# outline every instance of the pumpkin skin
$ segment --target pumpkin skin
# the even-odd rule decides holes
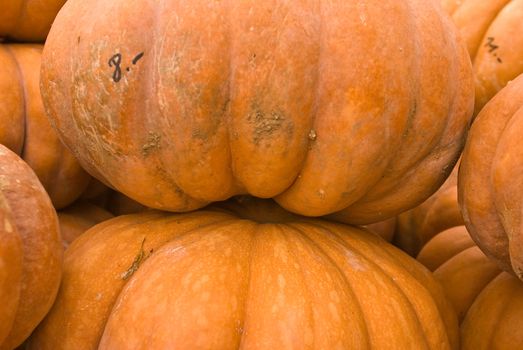
[[[22,241],[17,229],[9,207],[1,191],[0,192],[0,305],[3,305],[0,309],[0,345],[9,333],[15,318],[19,301],[22,276]]]
[[[6,38],[17,41],[34,42],[44,42],[53,21],[56,15],[66,0],[10,0],[2,2],[2,12],[0,12],[0,38]]]
[[[21,277],[12,277],[14,282],[19,281],[17,286],[11,286],[18,290],[13,299],[3,304],[2,309],[15,307],[16,311],[15,317],[0,318],[0,330],[3,337],[0,341],[0,349],[13,349],[22,343],[30,334],[51,307],[58,290],[61,275],[62,251],[56,213],[47,194],[30,167],[15,154],[4,146],[0,145],[0,195],[5,199],[0,206],[2,213],[7,220],[2,223],[4,229],[1,245],[0,252],[3,256],[0,260],[7,258],[3,250],[7,242],[3,238],[11,227],[11,234],[17,232],[20,239],[21,251],[17,247],[12,247],[11,254],[18,252],[17,256],[10,257],[8,263],[12,268],[19,269],[17,260],[21,259]],[[2,273],[3,267],[0,267],[0,276]],[[8,334],[4,334],[7,328]]]
[[[110,212],[100,207],[86,201],[77,201],[72,205],[58,212],[58,217],[63,245],[66,249],[71,242],[92,226],[114,217]]]
[[[17,44],[19,45],[0,45],[0,126],[0,143],[5,145],[22,157],[33,169],[48,193],[55,207],[59,209],[69,205],[85,190],[90,178],[70,152],[60,142],[45,113],[40,94],[39,86],[42,45]]]
[[[463,219],[458,202],[457,185],[458,166],[456,166],[449,177],[441,187],[430,197],[425,202],[414,208],[397,216],[395,233],[393,243],[412,256],[416,256],[422,248],[429,240],[440,232],[453,227],[464,225]]]
[[[523,13],[523,0],[442,0],[443,8],[451,15],[467,45],[474,67],[476,91],[476,98],[475,115],[479,112],[488,101],[504,86],[523,72],[523,39],[520,34],[523,30],[523,24],[521,20]]]
[[[173,211],[188,211],[241,193],[273,199],[290,211],[312,217],[337,213],[337,220],[362,224],[381,221],[422,202],[442,184],[458,158],[473,109],[473,83],[468,55],[438,3],[413,1],[337,1],[333,2],[233,1],[228,6],[221,2],[168,0],[161,3],[143,0],[133,2],[92,0],[68,0],[52,26],[44,51],[41,85],[45,106],[62,139],[91,174],[133,199],[149,207]],[[142,28],[156,27],[151,37]],[[132,18],[134,23],[113,18]]]
[[[315,219],[295,217],[270,203],[251,202],[180,214],[151,211],[115,218],[93,227],[73,242],[65,254],[64,277],[56,304],[29,340],[28,349],[215,348],[219,349],[256,348],[312,348],[316,349],[349,348],[403,348],[417,345],[435,349],[458,348],[457,323],[454,312],[428,271],[406,255],[375,235],[357,228]],[[230,213],[230,209],[239,211],[240,218]]]
[[[523,189],[523,143],[521,137],[523,130],[523,76],[520,76],[499,92],[481,111],[473,125],[462,158],[459,174],[458,198],[467,228],[474,240],[486,255],[496,261],[503,270],[514,273],[523,279],[523,232],[521,224]]]

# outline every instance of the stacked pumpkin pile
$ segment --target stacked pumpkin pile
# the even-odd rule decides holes
[[[0,228],[0,301],[9,306],[0,311],[0,349],[33,349],[296,348],[457,349],[461,345],[477,349],[485,334],[495,334],[492,325],[482,321],[492,296],[523,288],[518,278],[500,271],[489,258],[496,258],[503,269],[521,277],[523,266],[520,219],[523,185],[512,181],[518,174],[519,131],[518,110],[523,103],[523,77],[509,85],[478,114],[462,158],[458,184],[467,227],[489,259],[475,248],[473,256],[486,267],[486,272],[459,271],[450,276],[438,272],[448,251],[459,252],[472,245],[465,230],[425,246],[419,258],[435,275],[414,259],[362,226],[392,219],[409,208],[419,212],[437,200],[428,196],[451,187],[447,200],[458,223],[455,174],[443,185],[461,154],[475,109],[473,70],[467,50],[451,20],[437,2],[409,0],[315,2],[249,1],[139,1],[69,0],[54,19],[63,2],[49,1],[16,3],[0,26],[0,34],[8,40],[43,40],[54,18],[40,61],[41,46],[3,43],[0,82],[0,144]],[[414,233],[395,233],[398,244],[414,255],[439,229],[418,235],[417,221],[401,215],[397,227],[414,228]],[[523,341],[510,330],[492,335],[489,345],[521,346]],[[456,279],[470,276],[473,286],[454,294]],[[114,217],[99,205],[120,213],[153,208],[139,213]],[[519,292],[510,292],[518,304],[523,302]],[[62,261],[61,233],[67,247]],[[106,186],[122,193],[111,195]]]

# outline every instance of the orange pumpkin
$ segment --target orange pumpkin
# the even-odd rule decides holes
[[[57,293],[61,275],[62,251],[56,213],[47,194],[30,167],[15,154],[0,144],[0,303],[0,349],[10,350],[18,346],[26,339],[49,310]]]
[[[115,218],[93,227],[73,242],[65,254],[64,276],[56,304],[29,340],[28,349],[106,349],[159,348],[186,349],[203,348],[230,349],[255,347],[269,349],[300,348],[331,349],[338,347],[352,349],[426,347],[432,349],[458,348],[456,315],[428,271],[405,254],[375,235],[357,228],[315,219],[294,216],[269,203],[249,200],[240,205],[227,203],[218,208],[179,214],[152,211]]]
[[[153,208],[175,211],[188,211],[241,193],[266,198],[272,197],[289,211],[314,217],[338,212],[336,219],[360,224],[378,222],[421,203],[441,185],[459,156],[473,108],[473,84],[468,53],[456,37],[454,26],[438,5],[430,1],[336,1],[332,2],[234,1],[227,6],[222,2],[169,0],[158,3],[135,1],[69,0],[55,20],[44,50],[42,92],[47,110],[61,136],[89,172],[136,201]]]
[[[510,81],[523,72],[523,38],[520,34],[523,30],[523,2],[518,0],[442,0],[443,6],[452,17],[467,44],[468,50],[473,62],[476,81],[476,115],[487,102],[503,87]]]
[[[455,309],[461,322],[472,304],[483,289],[501,272],[495,263],[486,257],[474,243],[464,226],[458,226],[441,232],[432,238],[423,248],[418,255],[417,259],[434,272],[434,276],[442,285],[448,297]]]
[[[446,294],[457,312],[461,325],[461,350],[517,349],[523,348],[523,334],[520,326],[523,322],[523,282],[511,275],[501,271],[495,263],[485,256],[472,240],[464,226],[459,226],[440,233],[425,245],[418,256],[419,261],[434,270],[434,276],[442,285]]]
[[[457,198],[457,182],[458,166],[456,166],[449,177],[441,187],[430,197],[420,205],[408,211],[398,215],[397,220],[393,243],[411,255],[416,256],[422,247],[433,237],[440,232],[449,228],[462,225],[464,224]]]
[[[2,10],[0,13],[0,38],[6,38],[17,41],[36,42],[43,42],[47,35],[54,19],[56,15],[66,0],[8,0],[2,2]]]
[[[503,270],[514,273],[523,279],[523,228],[522,224],[523,202],[523,137],[523,74],[502,89],[482,110],[473,124],[462,158],[459,174],[459,184],[458,188],[460,204],[467,228],[474,240],[486,255],[496,260]]]
[[[74,157],[60,142],[45,113],[41,99],[39,86],[42,45],[18,44],[20,45],[0,45],[0,143],[5,145],[22,157],[33,169],[48,193],[55,207],[62,208],[73,202],[85,190],[90,177],[80,166]]]
[[[58,216],[62,240],[64,247],[68,247],[70,243],[88,229],[93,226],[101,222],[109,219],[113,217],[111,213],[100,207],[85,201],[77,201],[77,202],[58,212]]]
[[[463,350],[519,349],[523,348],[523,333],[520,326],[523,322],[523,282],[512,275],[507,273],[501,273],[487,285],[476,299],[470,308],[461,326],[461,341]]]

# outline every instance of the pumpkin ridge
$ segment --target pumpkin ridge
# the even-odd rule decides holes
[[[11,45],[5,45],[6,51],[15,63],[17,72],[18,72],[19,83],[22,87],[24,104],[23,102],[23,133],[24,133],[22,146],[20,150],[20,157],[23,158],[23,156],[27,139],[26,137],[27,123],[28,114],[27,111],[27,90],[25,82],[24,77],[23,71],[17,58],[16,55],[12,49]]]
[[[240,337],[239,342],[238,349],[242,349],[245,338],[245,335],[247,332],[246,322],[247,318],[247,312],[249,303],[250,291],[252,283],[252,264],[257,238],[256,240],[257,235],[255,231],[259,228],[259,225],[251,225],[252,229],[250,233],[252,237],[251,238],[251,247],[249,253],[249,257],[248,262],[249,266],[248,270],[249,276],[246,278],[247,282],[246,291],[245,295],[244,300],[243,314],[239,326],[242,331]]]
[[[507,252],[510,245],[510,237],[511,233],[510,227],[506,227],[506,222],[500,215],[505,211],[501,207],[496,195],[495,185],[493,182],[493,174],[495,161],[498,157],[500,147],[503,142],[499,142],[504,138],[505,132],[509,129],[511,124],[513,124],[515,118],[514,117],[519,111],[523,111],[523,107],[520,107],[506,119],[506,122],[500,130],[498,138],[492,153],[492,157],[490,158],[488,166],[489,170],[488,175],[488,188],[490,196],[493,200],[492,202],[495,209],[494,211],[496,220],[503,229],[503,232],[506,239],[505,245],[507,246]]]
[[[448,93],[449,101],[446,111],[444,128],[439,129],[438,137],[434,139],[434,147],[428,151],[424,157],[420,157],[409,166],[397,182],[391,181],[389,186],[378,183],[377,186],[383,186],[379,191],[375,187],[373,193],[368,194],[364,199],[352,204],[346,208],[332,215],[343,221],[347,218],[352,223],[369,223],[363,219],[373,211],[373,207],[381,203],[399,200],[406,201],[404,193],[408,191],[412,178],[423,179],[428,175],[418,175],[422,173],[427,173],[427,169],[434,168],[433,163],[456,147],[456,142],[461,142],[460,150],[464,147],[464,140],[455,140],[454,134],[449,132],[451,127],[456,128],[463,125],[460,129],[469,127],[464,124],[470,125],[470,113],[465,113],[473,107],[467,105],[462,96],[457,95],[456,91],[466,90],[467,87],[473,88],[472,81],[467,76],[463,65],[464,61],[470,61],[465,48],[460,45],[461,41],[447,40],[446,43],[451,43],[455,52],[457,52],[458,59],[449,66],[446,71],[454,72],[453,76],[460,78],[454,86],[447,81],[446,89],[451,89],[452,93]],[[441,15],[438,19],[438,24],[455,38],[458,34],[450,28],[452,24],[449,19],[444,20]],[[454,120],[454,125],[449,125],[448,121],[450,116],[458,114],[462,116],[459,120]],[[449,174],[457,160],[457,154],[455,160],[442,169]],[[421,203],[424,199],[419,199],[409,207],[411,208]],[[391,213],[390,209],[387,209],[387,215]],[[448,177],[446,175],[442,182]],[[357,216],[350,214],[354,212]],[[412,202],[414,198],[408,201]]]
[[[420,315],[417,308],[414,305],[402,286],[394,280],[393,274],[390,273],[381,267],[382,266],[375,262],[371,257],[361,250],[353,245],[353,243],[343,239],[339,232],[333,231],[334,235],[341,240],[355,253],[359,255],[362,259],[367,260],[368,264],[373,266],[376,271],[381,273],[385,280],[389,280],[394,288],[409,307],[411,313],[416,321],[419,333],[423,335],[422,337],[424,341],[426,348],[431,348],[427,336],[430,332],[426,329],[424,329],[424,325],[422,324]],[[420,285],[425,291],[428,297],[432,298],[431,294],[425,286],[413,276],[409,276],[408,274],[404,274],[407,278],[411,278],[415,283]],[[398,263],[398,266],[402,266],[399,261],[392,256],[389,256]],[[367,241],[363,242],[363,244],[368,245]],[[374,255],[380,255],[375,253],[374,253]],[[437,308],[434,302],[434,306]],[[441,319],[441,316],[437,316]]]
[[[412,131],[413,120],[419,115],[418,103],[420,82],[420,72],[421,70],[419,56],[420,58],[420,44],[421,40],[420,35],[421,31],[413,30],[413,50],[411,53],[414,58],[410,61],[411,73],[412,71],[411,78],[411,89],[410,93],[411,107],[407,112],[408,116],[405,123],[401,137],[404,138]],[[382,199],[380,198],[387,193],[382,194],[376,198],[372,198],[372,193],[378,185],[382,182],[390,168],[391,164],[395,163],[402,148],[402,144],[399,144],[392,154],[389,155],[387,164],[383,169],[381,175],[374,184],[368,187],[366,192],[359,198],[349,205],[348,208],[361,203],[369,202]],[[413,18],[408,18],[413,27],[420,27],[419,23]],[[421,155],[420,158],[405,169],[408,169],[416,166],[423,158]],[[394,184],[390,184],[387,192],[394,191],[395,187]],[[406,0],[405,4],[412,12],[412,6],[410,2]],[[388,117],[386,127],[389,131],[390,119]],[[389,132],[386,133],[389,137]]]
[[[366,319],[364,309],[360,302],[360,298],[355,291],[351,283],[344,272],[331,256],[327,253],[325,249],[318,244],[315,240],[310,237],[310,233],[299,228],[299,222],[295,223],[294,222],[287,225],[298,232],[300,237],[316,250],[322,258],[322,260],[327,262],[337,272],[346,286],[354,301],[358,308],[357,313],[363,321],[362,323],[365,331],[365,342],[370,349],[371,345],[371,339],[368,327],[368,323]],[[331,238],[333,232],[310,220],[306,223],[314,227],[324,232],[326,237]],[[300,260],[295,255],[294,251],[291,252],[300,266],[300,270],[303,272],[304,270]],[[306,281],[305,274],[303,279],[308,288],[309,292],[311,289]],[[312,314],[313,326],[314,324],[314,312]],[[336,239],[336,248],[339,244]]]

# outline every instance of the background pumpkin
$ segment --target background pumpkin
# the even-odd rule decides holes
[[[418,260],[435,272],[434,276],[442,285],[457,313],[461,324],[461,349],[466,350],[517,349],[523,348],[523,335],[520,326],[523,321],[523,282],[510,274],[501,271],[493,261],[485,256],[472,240],[463,225],[441,232],[425,245],[418,256]]]
[[[449,177],[441,187],[428,199],[418,206],[397,216],[395,232],[394,233],[393,243],[412,256],[416,256],[424,245],[433,237],[440,232],[452,227],[464,225],[463,219],[458,202],[457,185],[458,164],[456,166]]]
[[[467,45],[470,56],[473,61],[476,84],[476,105],[475,110],[477,114],[490,99],[504,86],[523,72],[523,38],[520,34],[523,30],[523,0],[442,0],[442,5],[452,17]]]
[[[2,239],[0,245],[0,276],[5,274],[6,268],[19,271],[18,262],[21,258],[21,276],[11,275],[10,280],[4,280],[0,277],[0,283],[14,282],[6,288],[12,288],[10,300],[3,299],[4,303],[0,312],[0,349],[10,350],[21,344],[30,334],[50,308],[57,293],[61,275],[62,251],[56,213],[44,189],[29,166],[10,150],[0,144],[0,209],[6,221],[2,221]],[[10,240],[20,240],[21,249],[17,248],[15,242],[7,252],[4,251]],[[2,290],[0,297],[5,297],[5,284],[1,284]],[[19,234],[19,239],[11,237],[15,233]],[[2,266],[5,260],[8,266]],[[13,319],[13,308],[15,313]]]
[[[101,222],[109,219],[113,217],[112,214],[103,208],[95,205],[86,201],[78,201],[58,212],[58,216],[62,240],[64,247],[68,247],[70,243],[88,229],[93,226]]]
[[[487,258],[475,244],[464,226],[457,226],[441,232],[432,238],[423,248],[416,259],[433,271],[435,277],[442,285],[457,313],[460,323],[464,318],[470,307],[481,292],[501,271],[494,262]]]
[[[331,349],[336,346],[344,348],[400,348],[422,346],[435,349],[456,348],[458,343],[455,314],[427,270],[403,253],[373,234],[349,226],[293,216],[270,203],[250,200],[239,205],[227,203],[218,208],[182,214],[170,214],[152,211],[115,218],[93,227],[73,242],[65,254],[64,277],[57,300],[51,311],[30,339],[29,349],[108,348],[215,348],[224,349],[255,346],[266,348],[302,348]],[[231,214],[231,210],[239,211],[238,216]]]
[[[477,117],[472,127],[462,158],[459,174],[458,196],[465,223],[472,237],[485,254],[496,261],[503,270],[514,273],[523,279],[523,233],[521,223],[523,204],[523,138],[523,76],[520,76],[499,92],[484,108]]]
[[[469,59],[464,46],[457,41],[454,27],[434,2],[404,1],[339,1],[331,2],[233,1],[229,7],[220,2],[170,0],[159,3],[93,0],[69,0],[56,18],[44,49],[42,91],[46,108],[61,136],[89,172],[126,195],[149,207],[182,212],[246,192],[259,197],[273,197],[288,210],[305,215],[318,216],[343,211],[335,217],[346,222],[365,223],[378,222],[419,204],[441,185],[459,156],[473,106],[473,84]]]
[[[0,45],[0,143],[5,145],[22,157],[32,168],[45,188],[56,208],[62,208],[73,202],[87,187],[90,177],[81,167],[74,157],[60,142],[45,113],[40,94],[39,86],[42,45],[32,44]]]
[[[17,41],[34,42],[43,42],[47,35],[54,19],[56,15],[66,0],[10,0],[2,2],[2,10],[0,13],[0,39],[5,38]]]

